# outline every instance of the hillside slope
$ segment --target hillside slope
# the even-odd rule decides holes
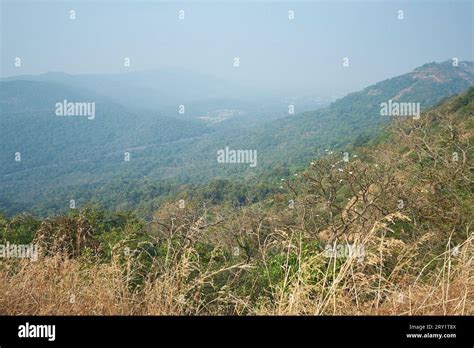
[[[272,182],[287,176],[304,167],[311,158],[320,156],[329,151],[346,149],[363,144],[372,139],[378,128],[390,121],[390,117],[380,115],[380,104],[392,100],[400,102],[420,103],[422,110],[451,95],[462,92],[474,83],[474,62],[461,62],[456,68],[449,62],[427,64],[407,74],[386,80],[340,99],[327,108],[274,120],[268,123],[237,127],[238,119],[221,128],[210,126],[191,118],[179,119],[144,111],[133,111],[109,98],[86,89],[65,85],[71,78],[75,81],[80,78],[53,74],[50,78],[62,81],[61,84],[50,82],[17,80],[0,83],[0,105],[3,139],[0,153],[2,182],[0,186],[0,209],[11,214],[25,210],[45,215],[68,211],[70,199],[75,199],[81,207],[92,200],[109,209],[141,209],[148,214],[159,205],[170,191],[180,191],[180,185],[189,184],[201,185],[223,178],[232,182],[245,180],[247,185],[262,181],[271,181],[261,192],[271,192]],[[94,120],[58,118],[54,114],[54,104],[64,99],[97,101],[97,116]],[[257,151],[257,167],[251,167],[247,164],[220,164],[216,162],[217,151],[225,148]],[[15,152],[22,153],[22,162],[13,161]],[[132,158],[129,162],[124,161],[124,152],[129,152]],[[153,75],[146,80],[152,84]],[[239,202],[246,201],[240,194]]]
[[[72,192],[81,186],[85,192],[92,191],[106,182],[120,181],[124,178],[140,177],[142,172],[124,162],[125,152],[132,154],[140,149],[200,136],[211,130],[202,123],[194,120],[181,120],[164,116],[157,113],[141,113],[132,111],[108,98],[87,90],[49,82],[27,81],[20,80],[0,83],[0,136],[2,140],[0,148],[0,174],[2,181],[0,188],[0,207],[10,211],[30,210],[34,206],[45,200],[51,213],[61,211],[69,199],[80,199]],[[56,104],[65,101],[72,103],[94,103],[94,116],[56,116]],[[17,152],[21,156],[16,160]],[[63,193],[57,194],[56,189]]]
[[[458,67],[453,67],[450,61],[435,63],[426,64],[409,73],[379,82],[358,92],[352,93],[334,102],[326,109],[319,110],[315,112],[305,112],[265,126],[248,135],[245,141],[262,151],[262,161],[265,161],[265,157],[283,164],[288,157],[295,163],[307,161],[307,158],[327,148],[338,148],[349,145],[361,145],[372,137],[380,125],[390,121],[390,117],[380,115],[380,104],[391,100],[399,102],[419,103],[422,110],[434,105],[443,99],[464,91],[474,85],[474,62],[461,62]],[[289,156],[282,156],[285,151],[290,151]]]
[[[68,215],[40,221],[25,215],[0,219],[0,242],[35,243],[41,247],[38,261],[12,259],[0,264],[0,293],[9,295],[0,297],[0,312],[7,314],[166,314],[223,315],[273,314],[286,315],[472,315],[474,311],[472,268],[474,249],[472,226],[474,220],[473,185],[474,150],[472,144],[474,132],[474,87],[421,114],[419,119],[394,119],[383,139],[378,144],[355,149],[348,159],[334,154],[316,160],[300,175],[285,181],[280,192],[264,202],[237,208],[210,205],[196,197],[173,201],[155,212],[152,222],[141,221],[128,214],[115,214],[89,209],[72,212]],[[75,300],[73,305],[67,300],[72,294]]]

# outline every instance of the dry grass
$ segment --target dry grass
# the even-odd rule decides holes
[[[230,211],[223,207],[200,208],[189,203],[182,209],[171,203],[157,211],[149,224],[132,222],[114,233],[94,226],[86,211],[74,216],[43,220],[35,232],[35,240],[46,253],[36,261],[9,259],[0,263],[0,314],[119,315],[474,315],[473,235],[472,174],[471,115],[451,113],[452,103],[416,121],[395,123],[390,139],[360,154],[362,158],[346,163],[331,156],[316,161],[297,181],[286,180],[287,192],[275,195],[266,205],[256,204]],[[327,255],[323,244],[356,245],[364,249],[363,259],[346,255]],[[297,201],[296,209],[286,206],[289,199]],[[232,252],[236,247],[241,253],[236,256]],[[460,156],[453,161],[453,150]],[[130,246],[133,253],[123,253]],[[11,223],[4,223],[7,232]]]
[[[132,270],[115,256],[110,263],[87,262],[83,259],[68,259],[59,255],[40,258],[37,262],[26,260],[12,260],[2,263],[0,270],[0,313],[10,315],[215,315],[224,314],[224,306],[232,304],[233,312],[226,314],[274,315],[472,315],[474,311],[474,299],[472,266],[473,240],[472,235],[461,245],[459,254],[454,257],[448,246],[444,253],[429,261],[415,273],[412,267],[420,267],[415,245],[408,245],[380,234],[374,227],[371,233],[359,242],[364,244],[367,254],[362,263],[355,257],[345,258],[338,266],[321,253],[303,256],[296,234],[282,242],[288,244],[287,253],[298,256],[298,267],[295,271],[289,263],[282,263],[286,277],[278,284],[271,284],[267,292],[252,303],[229,285],[216,289],[216,296],[210,301],[201,298],[203,286],[207,283],[212,284],[213,278],[220,273],[231,272],[244,272],[253,268],[255,264],[237,264],[215,271],[203,270],[191,281],[187,281],[189,275],[199,264],[191,262],[193,249],[189,247],[183,257],[157,278],[145,280],[140,288],[131,288]],[[385,271],[385,263],[392,259],[391,254],[398,255],[390,273]]]

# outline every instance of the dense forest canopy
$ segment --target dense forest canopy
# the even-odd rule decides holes
[[[0,82],[0,101],[2,146],[0,154],[2,183],[0,187],[0,210],[9,216],[25,211],[44,217],[67,212],[73,199],[75,207],[95,204],[112,211],[137,210],[140,215],[150,218],[154,210],[176,196],[196,195],[209,196],[217,203],[224,201],[240,205],[261,200],[279,191],[280,179],[292,176],[305,168],[311,160],[331,152],[337,153],[370,143],[382,126],[390,122],[391,117],[380,115],[380,104],[388,101],[418,103],[425,110],[451,95],[462,92],[474,84],[474,62],[461,62],[456,66],[448,62],[425,64],[409,73],[386,80],[344,97],[327,106],[322,102],[317,110],[300,112],[305,101],[295,101],[297,113],[289,114],[288,102],[263,99],[233,99],[225,95],[220,99],[206,99],[216,81],[205,76],[196,77],[203,99],[184,102],[182,115],[178,104],[173,107],[151,105],[152,96],[138,94],[151,102],[137,109],[133,92],[125,99],[123,87],[132,80],[160,91],[163,86],[152,81],[169,81],[172,72],[155,71],[149,76],[141,72],[113,75],[71,75],[55,73],[4,79]],[[94,100],[96,113],[94,120],[81,117],[54,117],[56,102],[65,100],[72,102]],[[225,148],[257,151],[259,165],[220,165],[217,160],[217,153]],[[181,78],[185,79],[186,74],[180,73]]]
[[[132,213],[107,211],[91,206],[74,209],[64,215],[41,220],[25,213],[12,217],[0,216],[0,243],[39,245],[38,260],[13,259],[0,263],[0,293],[11,293],[9,297],[0,297],[1,312],[8,314],[367,314],[468,314],[473,312],[470,272],[472,268],[473,176],[474,87],[423,112],[420,118],[393,118],[383,133],[369,144],[352,148],[349,156],[335,152],[316,158],[303,170],[280,180],[278,191],[259,191],[224,180],[214,181],[190,194],[185,190],[155,210],[149,222]],[[248,201],[249,191],[258,196],[256,201]],[[241,199],[243,204],[231,204]]]

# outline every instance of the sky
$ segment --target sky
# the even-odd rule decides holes
[[[456,57],[460,60],[474,60],[474,1],[333,1],[171,1],[42,1],[0,0],[1,22],[0,77],[56,71],[73,74],[94,73],[114,73],[136,70],[158,69],[170,67],[184,68],[226,79],[245,83],[275,92],[341,94],[357,90],[381,80],[408,72],[428,62],[442,61]],[[124,57],[130,57],[130,67],[124,67]],[[15,57],[21,57],[21,66],[15,66]],[[349,58],[349,66],[343,67],[344,57]],[[240,67],[234,67],[235,57],[239,58]],[[75,10],[75,19],[70,19],[70,10]],[[289,19],[289,10],[294,11],[294,19]],[[180,10],[184,10],[184,19],[179,18]],[[399,19],[399,10],[403,10],[403,19]]]

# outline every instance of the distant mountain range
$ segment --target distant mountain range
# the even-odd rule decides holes
[[[108,98],[129,107],[145,109],[163,109],[172,108],[176,110],[177,105],[189,103],[197,100],[223,98],[230,99],[236,96],[243,97],[250,97],[253,93],[247,88],[209,75],[201,74],[184,69],[169,68],[157,70],[137,71],[115,74],[94,74],[74,75],[58,72],[53,72],[37,75],[25,75],[6,78],[4,81],[10,81],[19,80],[49,82],[66,86],[89,90],[89,91]]]
[[[0,209],[10,214],[25,210],[44,215],[66,210],[70,199],[75,198],[81,204],[94,199],[110,208],[133,208],[136,204],[151,205],[163,192],[161,185],[169,182],[176,186],[191,183],[204,183],[219,177],[253,180],[290,174],[326,150],[334,151],[361,145],[372,139],[379,127],[391,119],[380,115],[380,104],[390,101],[402,103],[419,103],[421,109],[426,109],[453,95],[464,91],[474,84],[474,62],[460,62],[457,67],[448,62],[426,64],[409,73],[386,80],[341,98],[325,108],[288,115],[287,105],[279,101],[277,108],[258,109],[259,99],[251,92],[219,80],[193,73],[155,71],[112,75],[74,75],[51,73],[35,76],[21,76],[4,79],[0,81],[1,161]],[[258,150],[258,165],[254,168],[244,165],[219,165],[216,160],[217,151],[226,148]],[[180,99],[200,107],[194,116],[205,115],[206,102],[213,105],[206,110],[233,109],[246,110],[213,123],[197,117],[179,117]],[[95,102],[96,117],[92,120],[82,117],[56,116],[55,106],[64,101],[74,103]],[[138,193],[145,184],[160,188],[139,199]],[[18,152],[22,160],[14,161]]]

